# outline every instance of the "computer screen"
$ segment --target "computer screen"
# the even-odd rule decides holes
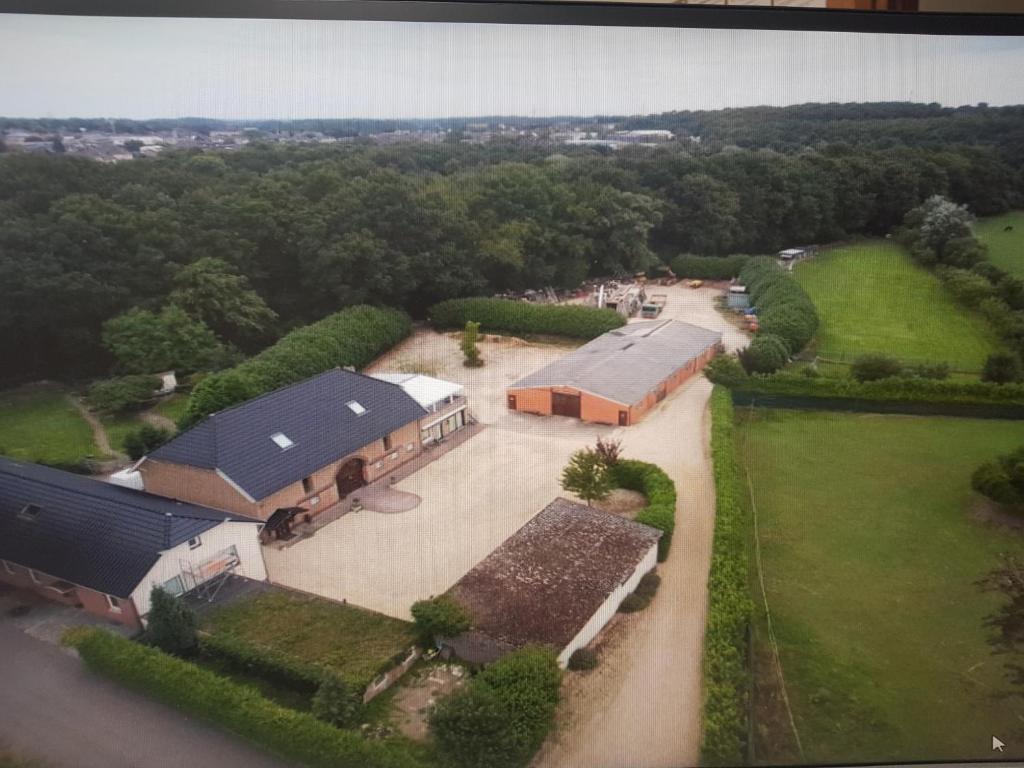
[[[807,765],[1024,758],[1024,29],[1019,19],[568,5],[265,2],[178,10],[162,5],[0,14],[0,695],[0,764],[42,766],[286,765],[433,768],[663,768],[704,765]]]

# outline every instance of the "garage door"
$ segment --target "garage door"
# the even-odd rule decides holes
[[[575,395],[552,392],[552,415],[558,415],[579,418],[581,413],[581,400],[580,395]]]

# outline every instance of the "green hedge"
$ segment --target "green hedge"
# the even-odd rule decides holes
[[[181,423],[182,427],[191,426],[210,414],[273,390],[305,379],[333,368],[349,366],[362,368],[411,333],[411,318],[398,310],[355,305],[314,323],[294,330],[270,347],[236,367],[210,375],[200,381],[192,391]]]
[[[748,523],[741,499],[742,490],[735,458],[733,408],[729,391],[716,385],[711,400],[712,429],[711,446],[716,497],[715,526],[708,586],[708,617],[705,631],[703,665],[704,692],[701,763],[705,765],[740,765],[745,762],[748,727],[748,699],[751,681],[747,644],[752,605],[748,589]]]
[[[483,298],[464,298],[444,301],[429,308],[430,323],[437,329],[463,329],[468,321],[478,322],[484,332],[513,334],[517,335],[540,334],[558,335],[583,339],[592,339],[625,324],[625,319],[615,311],[578,305],[548,305],[503,299]]]
[[[276,650],[254,645],[222,632],[199,635],[200,654],[218,660],[241,672],[250,672],[277,684],[285,686],[300,693],[312,696],[326,677],[331,676],[331,672],[322,666],[300,661]]]
[[[775,335],[784,340],[791,356],[797,353],[812,339],[818,328],[819,320],[815,306],[808,295],[788,271],[783,269],[770,257],[754,257],[749,260],[741,271],[739,279],[746,286],[752,304],[758,308],[759,333]]]
[[[653,464],[635,460],[621,459],[609,468],[614,486],[643,493],[649,503],[635,517],[636,522],[642,523],[660,530],[664,533],[659,542],[658,561],[662,562],[668,557],[675,525],[676,491],[674,483],[663,470]]]
[[[672,272],[681,278],[720,280],[728,280],[737,277],[750,258],[746,255],[734,255],[721,257],[703,256],[697,256],[690,254],[682,254],[671,261]]]
[[[424,765],[401,744],[369,742],[356,732],[341,730],[320,721],[311,715],[282,707],[266,699],[253,689],[240,685],[195,665],[99,629],[85,628],[71,631],[67,638],[89,668],[118,682],[219,726],[289,760],[308,766],[328,768],[416,768]]]

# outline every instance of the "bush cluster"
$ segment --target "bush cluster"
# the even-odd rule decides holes
[[[787,358],[797,353],[807,345],[817,331],[819,320],[816,310],[810,298],[789,272],[783,269],[770,257],[755,257],[748,260],[738,278],[746,286],[752,302],[758,308],[759,329],[757,336],[765,335],[777,337],[784,343]],[[743,358],[748,371],[765,372],[776,370],[784,364],[785,359],[777,367],[767,371],[765,365],[777,362],[778,352],[773,342],[771,353],[766,346],[757,359],[758,367],[746,364],[746,353]]]
[[[424,764],[403,744],[370,742],[355,732],[338,729],[319,720],[312,715],[282,707],[261,696],[255,689],[237,684],[210,671],[100,629],[82,628],[70,632],[67,639],[90,669],[249,740],[290,761],[319,768],[416,768]]]
[[[573,652],[570,656],[567,664],[567,668],[572,671],[587,671],[596,668],[599,660],[596,652],[588,648],[580,648]]]
[[[116,414],[137,410],[153,400],[162,383],[158,377],[147,375],[131,375],[99,381],[90,386],[87,397],[91,405],[101,411]]]
[[[1006,455],[1000,456],[995,460],[981,465],[973,473],[971,483],[974,490],[1000,504],[1019,507],[1024,503],[1024,446]]]
[[[412,606],[411,610],[419,642],[426,647],[432,646],[438,637],[453,637],[471,628],[471,619],[465,609],[451,597],[443,595],[432,599],[416,601]]]
[[[621,459],[608,469],[614,486],[643,493],[648,503],[634,518],[636,522],[648,525],[662,531],[658,549],[658,561],[662,562],[667,558],[670,547],[675,524],[676,490],[673,482],[664,471],[654,464],[630,459]]]
[[[625,324],[625,319],[615,311],[578,305],[547,305],[496,298],[467,298],[442,301],[429,309],[429,320],[436,329],[462,329],[470,321],[478,323],[484,332],[521,335],[538,334],[558,335],[589,340]]]
[[[1019,356],[1014,352],[992,353],[986,360],[981,377],[983,381],[998,384],[1008,384],[1020,382],[1024,376],[1024,367]]]
[[[681,278],[716,280],[730,280],[737,277],[750,258],[746,255],[735,255],[718,257],[710,256],[699,256],[691,254],[682,254],[671,261],[672,272]]]
[[[740,354],[740,358],[743,368],[749,373],[772,373],[784,367],[789,359],[790,353],[786,342],[779,336],[772,334],[758,332],[749,344]]]
[[[545,648],[527,647],[506,655],[474,677],[464,688],[441,701],[430,717],[430,728],[446,766],[461,768],[521,768],[527,765],[554,725],[554,715],[559,699],[562,674],[553,651]]]
[[[336,367],[363,367],[411,333],[411,318],[398,310],[360,305],[347,308],[310,325],[293,330],[270,347],[236,367],[207,376],[198,383],[191,393],[182,422],[183,427],[191,426],[208,415],[270,391],[302,380]]]
[[[307,696],[313,696],[324,681],[333,675],[328,670],[319,665],[301,661],[274,649],[256,645],[242,640],[229,633],[218,632],[199,635],[199,650],[202,655],[215,659],[238,671],[252,674]]]
[[[131,460],[137,460],[159,447],[171,439],[173,435],[170,431],[150,424],[145,424],[127,433],[124,438],[123,443],[125,451]]]
[[[748,524],[735,457],[733,407],[728,390],[715,386],[711,402],[712,427],[711,446],[716,496],[714,535],[708,585],[708,617],[705,631],[703,664],[704,690],[701,763],[707,765],[742,765],[746,759],[747,723],[747,703],[751,682],[751,672],[747,663],[748,632],[752,610],[748,589],[749,567],[747,544]]]
[[[650,598],[644,597],[634,592],[627,595],[620,604],[617,610],[622,613],[631,613],[643,610],[650,604]]]
[[[916,377],[925,379],[940,380],[948,379],[950,372],[950,366],[944,362],[907,364],[892,356],[878,353],[869,353],[857,357],[852,364],[850,370],[850,375],[861,383],[886,379],[896,377]]]

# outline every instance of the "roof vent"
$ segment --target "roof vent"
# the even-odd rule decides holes
[[[284,434],[279,432],[272,435],[271,438],[276,445],[283,450],[286,450],[294,446],[294,442]]]
[[[28,504],[19,511],[18,515],[22,520],[34,521],[38,517],[42,510],[40,506],[33,504]]]
[[[362,415],[367,411],[359,402],[352,400],[354,401],[349,401],[346,405],[351,411],[357,415]]]

